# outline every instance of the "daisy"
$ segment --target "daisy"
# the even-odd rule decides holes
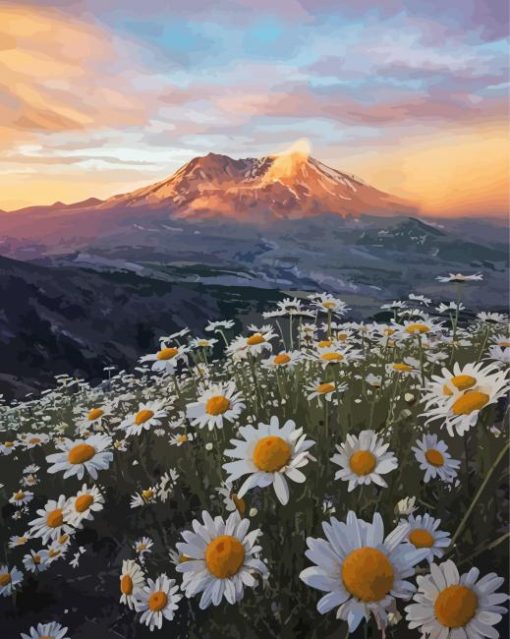
[[[170,445],[179,447],[189,442],[193,441],[194,437],[192,433],[181,433],[172,436],[169,440]]]
[[[443,379],[435,377],[429,387],[429,391],[424,398],[427,406],[433,405],[422,414],[427,418],[427,422],[442,420],[451,437],[455,431],[461,436],[477,423],[479,414],[486,407],[496,402],[507,393],[510,387],[506,372],[502,371],[493,372],[493,368],[487,367],[482,371],[478,365],[469,365],[461,368],[456,364],[452,375],[447,369],[443,369]],[[438,393],[438,387],[443,380],[447,381]]]
[[[178,607],[177,603],[182,599],[182,595],[178,593],[178,588],[174,579],[169,579],[166,574],[162,573],[156,580],[148,579],[147,584],[143,589],[137,593],[137,598],[135,601],[135,607],[137,612],[142,612],[140,619],[140,623],[145,624],[152,632],[155,628],[162,629],[163,619],[172,620]]]
[[[346,364],[351,362],[360,358],[360,351],[352,349],[350,346],[345,346],[334,342],[329,346],[323,347],[319,346],[318,349],[309,353],[308,358],[312,360],[318,361],[321,365],[326,366],[333,364]],[[326,342],[318,342],[320,344]]]
[[[420,321],[406,321],[401,325],[398,326],[398,333],[401,338],[409,338],[417,336],[430,337],[430,336],[441,332],[443,328],[441,323],[435,322],[429,319],[424,319]]]
[[[177,368],[179,361],[187,361],[187,353],[189,349],[185,346],[180,345],[174,346],[164,346],[163,343],[161,348],[158,352],[141,357],[139,361],[142,363],[148,362],[152,362],[151,370],[156,372],[174,374]]]
[[[249,354],[255,356],[259,355],[265,351],[271,351],[272,347],[270,340],[274,339],[276,335],[271,329],[270,327],[263,327],[268,329],[254,332],[247,337],[239,336],[230,343],[227,348],[227,354],[231,355],[237,358],[243,359]]]
[[[81,414],[77,421],[77,426],[80,431],[97,428],[101,426],[103,419],[112,415],[112,406],[108,404],[91,406],[88,410]]]
[[[503,365],[510,365],[510,347],[501,348],[503,347],[499,346],[492,345],[494,346],[490,346],[488,353],[488,359],[498,362]]]
[[[266,359],[261,362],[262,367],[274,370],[291,369],[304,357],[300,351],[281,351],[281,352]]]
[[[225,384],[212,385],[199,396],[197,401],[187,405],[187,416],[193,426],[197,426],[200,428],[207,426],[209,430],[223,427],[223,421],[233,422],[237,420],[245,407],[240,393],[236,391],[235,383],[229,382]]]
[[[216,332],[220,330],[227,330],[233,328],[236,323],[232,320],[222,320],[218,321],[209,321],[205,329],[206,332]]]
[[[136,561],[130,559],[123,561],[119,587],[121,592],[120,603],[127,605],[129,609],[134,609],[136,600],[137,597],[145,585],[145,579],[142,568],[140,566]]]
[[[190,344],[192,348],[198,349],[209,348],[213,348],[218,341],[218,340],[210,338],[209,339],[205,338],[194,338]]]
[[[244,499],[238,497],[238,495],[234,492],[232,484],[230,482],[226,482],[221,486],[215,489],[217,493],[223,497],[223,501],[226,509],[229,513],[237,510],[242,517],[245,514],[246,508],[246,503]]]
[[[68,547],[60,545],[58,542],[53,542],[50,546],[40,551],[40,555],[43,562],[48,566],[60,559],[64,558]]]
[[[192,521],[193,531],[183,531],[182,536],[185,541],[177,544],[177,553],[187,559],[176,566],[177,571],[183,573],[182,589],[188,599],[202,592],[199,604],[200,609],[205,609],[211,605],[218,606],[224,597],[230,605],[241,601],[244,595],[244,587],[255,587],[257,582],[253,575],[267,576],[267,567],[259,558],[260,546],[256,545],[261,530],[254,530],[248,533],[250,523],[248,519],[242,519],[237,512],[232,512],[226,520],[218,516],[213,520],[209,513],[202,511],[203,524],[197,520]]]
[[[508,596],[501,592],[495,592],[504,584],[504,579],[492,572],[479,579],[480,572],[475,566],[461,576],[454,562],[449,560],[439,565],[431,564],[430,574],[417,577],[418,590],[414,596],[414,602],[406,607],[407,619],[410,629],[419,629],[422,638],[459,639],[482,639],[486,637],[496,639],[500,634],[492,627],[500,622],[502,615],[508,611],[502,604],[508,600]]]
[[[64,471],[63,479],[76,475],[78,480],[83,479],[86,470],[93,479],[97,479],[98,471],[108,469],[113,459],[113,454],[109,449],[112,443],[112,439],[106,435],[100,434],[95,434],[84,440],[73,440],[65,439],[62,443],[57,445],[63,452],[50,455],[46,457],[46,462],[54,464],[48,468],[47,472],[51,474]]]
[[[237,494],[238,498],[242,498],[249,490],[255,487],[263,488],[272,484],[277,497],[283,505],[287,504],[289,499],[289,490],[286,478],[298,483],[303,483],[307,477],[298,469],[308,464],[311,454],[307,451],[316,443],[306,439],[302,428],[296,429],[295,421],[289,420],[280,428],[278,417],[274,416],[270,420],[270,424],[259,423],[257,428],[250,425],[242,427],[238,430],[243,440],[230,440],[235,447],[224,452],[225,456],[236,459],[236,461],[226,463],[222,466],[229,475],[227,482],[233,482],[245,475],[249,475],[242,485]]]
[[[139,435],[145,430],[157,427],[161,425],[161,419],[167,416],[166,411],[162,409],[163,401],[148,401],[150,402],[140,403],[137,411],[124,419],[121,423],[118,428],[124,430],[127,436]]]
[[[28,491],[19,490],[14,492],[8,502],[16,506],[20,507],[29,503],[33,499],[34,495],[32,492]]]
[[[19,442],[15,441],[3,441],[5,442],[0,442],[0,454],[7,456],[11,454],[15,449]]]
[[[40,553],[33,550],[29,550],[31,551],[23,557],[23,563],[25,568],[28,572],[35,573],[41,572],[45,571],[48,567]]]
[[[102,511],[104,503],[104,497],[95,485],[90,488],[87,487],[87,484],[83,484],[81,490],[73,497],[69,499],[67,505],[65,513],[65,517],[69,524],[77,528],[83,528],[82,520],[91,520],[95,517],[92,513]]]
[[[416,441],[416,447],[411,448],[415,455],[416,459],[420,463],[420,468],[426,472],[423,480],[426,484],[432,479],[438,478],[447,483],[451,483],[457,476],[461,462],[452,458],[448,452],[448,448],[445,442],[438,439],[437,435],[433,434],[424,434],[422,438]]]
[[[398,468],[398,461],[392,452],[387,452],[389,444],[384,443],[373,430],[362,430],[358,437],[348,434],[346,442],[336,446],[338,451],[330,460],[342,468],[335,473],[335,479],[341,479],[349,482],[348,493],[358,486],[367,485],[374,483],[382,487],[388,487],[382,476]]]
[[[148,504],[152,504],[157,502],[157,488],[156,486],[150,487],[139,492],[135,492],[131,497],[130,506],[131,509],[142,507]]]
[[[406,521],[402,520],[399,525],[408,525],[407,542],[416,548],[421,549],[428,549],[429,553],[425,558],[430,564],[437,558],[441,558],[450,544],[450,534],[444,531],[438,530],[441,520],[433,518],[429,514],[414,516],[411,514]]]
[[[12,549],[13,548],[19,547],[27,544],[30,538],[31,537],[27,534],[20,536],[12,536],[9,541],[8,547]]]
[[[64,495],[60,495],[58,500],[49,500],[43,509],[37,510],[38,517],[28,523],[31,527],[29,533],[31,537],[42,537],[42,544],[46,544],[48,540],[55,540],[63,534],[72,531],[65,518],[65,512],[67,508],[67,500]]]
[[[440,276],[436,277],[436,280],[442,283],[450,283],[450,282],[462,284],[471,281],[479,281],[483,280],[483,275],[479,273],[478,274],[466,275],[459,273],[455,274],[451,273],[447,276]]]
[[[421,374],[420,369],[420,361],[412,357],[405,357],[402,361],[398,361],[385,365],[388,372],[394,375],[407,376],[414,378],[419,378]]]
[[[23,579],[23,573],[15,567],[9,569],[7,565],[2,565],[0,568],[0,596],[7,597],[11,595],[14,590],[20,585]]]
[[[504,314],[500,313],[492,312],[479,312],[476,316],[479,321],[492,324],[506,324],[508,320],[508,316]]]
[[[385,538],[383,522],[379,513],[375,513],[372,523],[361,520],[351,511],[347,516],[345,524],[334,518],[322,524],[327,540],[308,537],[306,557],[316,565],[302,571],[299,576],[307,585],[327,593],[318,601],[317,610],[323,615],[338,606],[337,617],[346,621],[350,632],[355,631],[364,617],[367,621],[372,613],[380,629],[386,627],[388,612],[395,609],[395,598],[409,599],[415,587],[406,578],[414,575],[414,566],[427,555],[427,550],[414,549],[404,542],[410,526],[400,526]]]
[[[324,293],[320,294],[313,294],[308,297],[312,302],[312,306],[316,308],[320,312],[341,316],[345,314],[349,309],[346,303],[330,294]]]
[[[336,383],[332,381],[325,382],[318,379],[314,381],[315,382],[304,389],[308,392],[307,399],[310,400],[317,398],[320,404],[323,399],[328,402],[332,400],[337,388]],[[338,392],[342,392],[347,389],[347,384],[341,384],[338,388]]]
[[[141,558],[146,554],[151,553],[154,543],[149,537],[143,537],[137,541],[132,545],[135,551]]]
[[[30,450],[37,447],[41,446],[49,442],[50,438],[48,434],[42,433],[26,433],[20,437],[20,442],[23,446],[25,450]]]
[[[49,623],[38,623],[36,627],[32,626],[29,631],[29,634],[21,633],[21,639],[70,639],[70,637],[66,636],[68,628],[56,622],[51,622]]]

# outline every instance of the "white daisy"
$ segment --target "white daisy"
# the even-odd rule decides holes
[[[29,631],[29,634],[21,633],[21,639],[70,639],[70,637],[66,636],[68,628],[56,622],[51,622],[49,623],[38,623],[36,627],[32,626]]]
[[[261,367],[274,370],[288,369],[292,369],[298,362],[302,360],[303,356],[300,351],[281,351],[279,354],[270,356],[268,359],[261,361]]]
[[[424,482],[427,483],[432,479],[438,478],[444,482],[451,483],[457,476],[461,462],[452,458],[448,451],[448,447],[444,441],[438,439],[437,435],[433,434],[424,434],[421,439],[416,441],[416,447],[411,448],[415,455],[416,459],[420,465],[420,469],[425,470]]]
[[[434,518],[428,514],[415,516],[410,515],[407,520],[402,520],[399,525],[409,526],[406,542],[419,549],[428,549],[428,554],[425,558],[430,564],[437,558],[441,558],[450,544],[450,534],[445,531],[437,530],[442,520]]]
[[[143,571],[139,564],[135,561],[130,559],[123,561],[119,587],[121,592],[120,603],[127,605],[130,609],[134,609],[136,600],[140,592],[145,585],[145,579]]]
[[[451,273],[447,276],[439,276],[435,278],[442,283],[457,283],[462,284],[471,281],[479,281],[483,280],[483,275],[479,273],[478,274],[466,275],[459,273],[455,274]]]
[[[335,479],[341,479],[349,482],[348,491],[351,492],[355,487],[374,483],[382,487],[388,487],[382,476],[398,468],[398,462],[393,453],[387,451],[389,444],[384,443],[382,439],[372,430],[364,430],[360,432],[359,437],[348,434],[346,442],[336,446],[338,451],[330,460],[342,468],[335,473]]]
[[[163,619],[172,620],[178,607],[178,602],[182,599],[182,595],[178,593],[178,588],[174,579],[169,579],[166,574],[162,573],[156,580],[148,579],[147,584],[143,589],[137,593],[137,597],[135,601],[135,607],[137,612],[142,612],[140,623],[147,625],[152,632],[155,628],[162,629]]]
[[[48,434],[42,433],[27,433],[20,436],[19,439],[25,450],[30,450],[36,448],[45,444],[49,442],[50,438]]]
[[[321,379],[316,379],[312,384],[307,386],[305,389],[308,393],[307,398],[308,400],[317,399],[321,405],[323,399],[328,402],[332,400],[337,388],[335,381],[321,381]],[[339,392],[343,392],[348,387],[343,383],[339,388]]]
[[[143,537],[137,541],[132,545],[135,551],[141,558],[146,554],[151,553],[154,543],[151,538],[147,537]]]
[[[35,573],[42,572],[46,570],[48,566],[40,553],[32,550],[23,557],[23,563],[25,568],[28,572]]]
[[[503,365],[510,365],[510,347],[506,347],[496,346],[494,345],[489,347],[487,359],[498,362]]]
[[[431,564],[430,574],[417,577],[418,590],[414,596],[414,602],[406,607],[407,619],[410,629],[419,629],[422,638],[455,639],[483,639],[487,637],[498,639],[499,633],[492,627],[500,622],[502,615],[508,611],[501,605],[509,599],[505,593],[496,592],[504,583],[504,579],[492,572],[479,579],[480,572],[475,566],[461,576],[454,562],[449,560],[439,565]]]
[[[177,544],[178,556],[187,558],[176,566],[177,571],[183,573],[182,588],[188,599],[202,592],[199,604],[200,609],[205,609],[210,605],[218,606],[224,597],[230,605],[241,601],[244,595],[244,586],[253,587],[257,584],[254,573],[263,577],[267,575],[267,568],[259,558],[260,546],[256,545],[261,530],[248,531],[250,524],[249,519],[242,519],[237,512],[232,512],[226,520],[219,516],[214,519],[204,510],[202,516],[203,524],[197,520],[192,521],[193,531],[185,531],[181,534],[185,541]]]
[[[427,550],[417,550],[404,543],[409,527],[403,526],[396,528],[385,539],[383,522],[379,513],[375,513],[372,523],[361,520],[351,511],[347,516],[345,524],[332,517],[330,523],[324,522],[322,526],[327,539],[307,538],[306,557],[316,565],[302,571],[299,576],[307,585],[327,593],[318,601],[317,610],[323,615],[338,606],[337,617],[347,621],[350,633],[358,627],[363,618],[367,620],[372,613],[380,629],[387,626],[388,611],[395,611],[395,598],[409,599],[415,587],[406,578],[414,575],[414,566],[427,555]]]
[[[142,434],[144,430],[149,430],[161,425],[161,419],[166,417],[167,413],[162,407],[164,401],[148,401],[150,402],[140,403],[136,412],[126,417],[117,428],[125,430],[126,436],[133,436]]]
[[[192,425],[201,428],[207,426],[209,430],[223,427],[223,420],[233,422],[237,420],[245,406],[240,393],[236,391],[235,383],[229,382],[225,384],[212,385],[199,396],[197,401],[188,404],[186,410],[188,419],[190,420]]]
[[[190,343],[191,347],[195,349],[213,348],[218,341],[217,339],[209,338],[194,338]]]
[[[112,443],[112,439],[106,435],[100,434],[95,434],[84,440],[73,440],[65,439],[62,443],[56,445],[64,452],[52,454],[46,457],[46,462],[54,464],[48,468],[47,472],[51,474],[64,471],[63,479],[76,475],[78,480],[82,480],[86,471],[93,479],[97,479],[98,471],[108,469],[113,459],[113,454],[109,449]]]
[[[272,484],[279,501],[284,505],[288,503],[289,497],[289,490],[286,478],[298,483],[303,483],[307,477],[298,469],[308,464],[311,457],[308,451],[316,442],[306,439],[302,428],[297,429],[294,421],[288,420],[280,429],[278,417],[274,416],[270,418],[270,424],[259,423],[256,428],[250,425],[239,428],[239,433],[244,439],[231,441],[235,448],[224,451],[225,456],[236,459],[236,461],[226,463],[222,466],[229,475],[227,482],[233,482],[245,475],[249,474],[236,495],[241,498],[251,489],[255,487],[266,487]]]
[[[8,502],[16,506],[20,507],[29,503],[33,499],[34,495],[31,491],[16,490],[18,491],[14,492]]]
[[[83,484],[81,490],[73,497],[68,500],[65,513],[65,517],[69,524],[77,528],[83,528],[83,520],[91,520],[95,517],[92,513],[102,511],[104,503],[104,498],[97,486],[87,487],[87,484]]]
[[[321,294],[313,294],[308,297],[312,302],[312,306],[316,308],[320,312],[331,314],[338,316],[344,315],[349,308],[345,302],[338,298],[336,298],[331,294],[323,293]]]
[[[243,359],[249,354],[255,356],[260,355],[263,351],[272,351],[272,347],[270,340],[274,339],[276,335],[271,329],[271,327],[261,327],[266,330],[255,331],[247,337],[239,336],[230,343],[227,348],[227,354],[231,355],[237,358]]]
[[[174,374],[177,368],[179,361],[187,361],[187,357],[188,347],[180,345],[174,346],[166,346],[162,345],[162,348],[156,353],[146,355],[140,358],[140,363],[152,362],[151,369],[156,372]]]
[[[419,378],[421,374],[420,369],[420,362],[416,358],[410,357],[406,357],[401,361],[397,361],[386,365],[387,372],[394,375],[409,376],[413,378]]]
[[[23,573],[15,567],[9,569],[7,565],[2,565],[0,568],[0,596],[7,597],[11,595],[14,590],[16,590],[23,580]]]
[[[65,517],[65,512],[67,508],[67,500],[64,495],[60,495],[58,500],[49,500],[43,509],[37,510],[38,517],[28,523],[31,527],[29,533],[31,537],[42,537],[42,544],[46,544],[49,539],[54,540],[61,536],[62,534],[72,532],[72,527],[67,524]]]
[[[486,407],[496,402],[508,392],[510,385],[506,372],[502,371],[494,372],[494,368],[488,367],[480,370],[479,365],[471,365],[470,370],[466,365],[462,369],[456,365],[452,374],[447,369],[443,369],[443,378],[434,377],[424,398],[428,409],[422,414],[427,418],[427,422],[441,420],[451,437],[456,432],[461,436],[477,423],[479,414]],[[443,379],[446,380],[441,389],[438,389]]]

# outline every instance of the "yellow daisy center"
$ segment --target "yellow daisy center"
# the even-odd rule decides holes
[[[261,438],[256,445],[253,454],[253,460],[258,469],[265,472],[273,472],[278,471],[288,463],[291,455],[291,449],[288,443],[282,437],[272,435]]]
[[[6,441],[5,443],[4,441],[4,445],[6,448],[10,448],[14,446],[14,442],[10,441]]]
[[[25,493],[24,492],[20,490],[14,494],[14,499],[18,501],[24,499],[25,495]]]
[[[316,392],[317,392],[321,394],[325,394],[331,392],[335,390],[335,387],[333,383],[320,383],[316,388]]]
[[[162,349],[157,353],[156,358],[163,361],[169,360],[175,357],[178,353],[178,349],[174,347],[168,347]]]
[[[247,338],[247,344],[250,346],[257,345],[265,342],[266,341],[264,337],[259,333],[256,333]]]
[[[206,340],[202,340],[204,339],[197,341],[197,345],[201,347],[205,347],[209,346],[209,342]]]
[[[387,557],[382,551],[369,547],[364,547],[355,550],[348,554],[344,559],[341,571],[341,577],[345,588],[355,597],[364,602],[380,601],[391,591],[394,581],[394,569]]]
[[[471,390],[473,391],[468,390],[452,404],[452,410],[455,415],[468,415],[477,410],[481,410],[489,401],[491,397],[487,394],[479,391]]]
[[[344,342],[345,341],[348,339],[348,334],[346,333],[338,333],[337,336],[337,340],[340,341]]]
[[[475,377],[468,375],[461,375],[455,376],[451,378],[451,382],[458,390],[463,391],[468,389],[475,385],[477,381]]]
[[[500,341],[496,343],[498,344],[497,345],[504,348],[509,348],[510,346],[510,341]]]
[[[154,416],[154,411],[153,411],[149,409],[143,409],[136,413],[134,420],[136,425],[141,425],[148,421],[149,420]]]
[[[33,437],[29,439],[29,444],[34,445],[40,444],[41,443],[41,439],[38,437]]]
[[[426,325],[422,323],[413,323],[408,325],[405,329],[406,332],[410,334],[425,334],[429,332],[430,328]]]
[[[179,434],[176,439],[179,444],[187,443],[188,439],[187,435],[183,434]]]
[[[62,545],[66,544],[69,540],[69,535],[67,534],[63,534],[65,535],[61,535],[58,539],[58,543]]]
[[[383,332],[385,336],[389,336],[393,335],[396,331],[396,329],[390,328],[385,328]]]
[[[0,574],[0,587],[4,587],[11,582],[11,576],[9,572],[4,573]]]
[[[322,301],[322,306],[328,310],[331,310],[335,308],[336,307],[336,303],[332,301],[324,301],[323,303]]]
[[[126,574],[122,576],[120,582],[120,589],[122,594],[129,595],[132,593],[133,589],[133,581],[130,575]]]
[[[436,449],[428,449],[425,453],[425,457],[428,463],[436,467],[442,467],[444,464],[444,457],[442,453]]]
[[[237,573],[244,562],[245,554],[245,550],[243,544],[235,537],[227,535],[221,535],[208,544],[205,555],[205,559],[208,570],[219,579],[223,579],[231,577]]]
[[[34,564],[39,565],[41,561],[41,559],[40,555],[36,554],[32,556],[32,559]]]
[[[218,396],[213,396],[207,400],[206,407],[206,412],[211,415],[217,416],[225,413],[230,407],[230,401],[225,396],[221,395],[216,395]]]
[[[372,452],[365,450],[359,450],[352,454],[349,460],[349,464],[351,469],[356,475],[365,476],[371,473],[375,468],[377,464],[377,460],[375,456]]]
[[[344,358],[342,354],[335,352],[327,352],[329,353],[325,353],[320,356],[322,360],[329,361],[342,361]]]
[[[77,512],[81,513],[85,511],[93,504],[94,500],[93,496],[89,494],[85,494],[76,498],[74,503],[74,507]]]
[[[142,491],[142,496],[147,502],[147,500],[151,500],[154,496],[154,491],[151,489],[147,489]]]
[[[92,408],[88,413],[87,417],[89,421],[93,421],[99,419],[104,414],[104,410],[96,407],[97,408]]]
[[[417,548],[429,548],[433,546],[435,540],[432,534],[428,530],[424,529],[415,529],[410,532],[408,537],[409,541]]]
[[[410,372],[413,370],[411,365],[404,363],[400,362],[402,363],[394,363],[393,366],[394,370],[398,371],[399,372]]]
[[[332,345],[332,341],[330,340],[321,340],[320,342],[319,340],[318,346],[321,348],[327,348],[331,346]]]
[[[457,628],[465,626],[474,616],[477,610],[478,604],[478,598],[475,592],[466,586],[458,584],[449,586],[439,593],[434,604],[434,610],[437,620],[444,626],[451,628]]]
[[[68,462],[71,464],[81,464],[86,462],[93,458],[97,450],[92,446],[86,443],[82,443],[76,445],[68,451]]]
[[[290,356],[285,353],[277,354],[274,358],[274,364],[277,365],[282,365],[287,364],[291,360]]]
[[[168,602],[168,597],[166,593],[162,591],[157,591],[152,593],[148,599],[148,607],[151,611],[156,612],[163,610],[166,606]]]
[[[62,509],[56,509],[47,513],[46,522],[49,528],[56,528],[62,525],[64,521]]]

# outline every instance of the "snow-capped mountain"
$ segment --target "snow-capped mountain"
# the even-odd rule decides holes
[[[413,211],[411,206],[366,184],[359,178],[336,170],[299,151],[279,155],[235,160],[227,156],[212,153],[192,160],[167,179],[127,194],[116,196],[103,203],[101,208],[133,207],[168,208],[177,218],[206,218],[222,216],[248,223],[267,222],[274,218],[299,218],[328,213],[349,216],[364,214],[389,215]]]

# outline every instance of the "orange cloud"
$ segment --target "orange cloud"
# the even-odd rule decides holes
[[[144,122],[146,114],[143,100],[130,89],[129,77],[124,78],[118,72],[122,56],[113,37],[97,25],[75,20],[56,11],[32,7],[20,9],[13,5],[3,5],[0,10],[0,119],[4,127],[19,131],[18,140],[30,139],[35,132],[43,133],[127,125]],[[5,148],[6,138],[2,137],[0,144]]]
[[[497,123],[469,129],[446,130],[417,137],[401,138],[399,146],[391,148],[379,148],[376,153],[364,153],[358,155],[344,156],[342,165],[349,168],[377,186],[395,194],[409,198],[419,203],[424,214],[444,216],[477,215],[503,216],[508,214],[510,187],[510,146],[507,124]]]

